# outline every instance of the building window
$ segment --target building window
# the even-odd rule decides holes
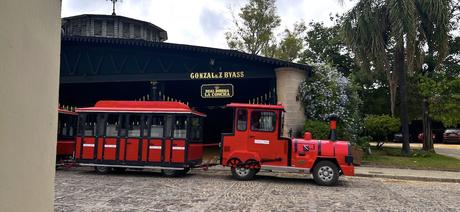
[[[97,36],[102,36],[102,21],[98,20],[95,20],[94,23],[94,35]]]
[[[83,20],[81,23],[81,35],[86,36],[87,35],[86,31],[87,29],[87,25],[86,20]]]
[[[140,38],[141,36],[141,29],[139,25],[134,25],[134,38]]]
[[[114,21],[107,21],[106,24],[106,35],[111,37],[114,36]]]
[[[81,22],[77,21],[72,23],[72,27],[71,34],[75,35],[79,35],[81,34],[81,30],[80,23]]]
[[[151,37],[151,30],[147,29],[149,30],[145,30],[147,31],[146,36],[146,40],[152,40]]]
[[[123,37],[125,38],[129,38],[130,36],[130,28],[129,23],[123,22],[122,23]]]
[[[256,131],[270,132],[274,131],[276,123],[276,115],[274,112],[266,111],[253,111],[251,114],[251,130]]]

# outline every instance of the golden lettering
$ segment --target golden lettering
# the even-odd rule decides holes
[[[245,76],[245,75],[244,71],[235,72],[229,71],[231,72],[194,72],[190,73],[189,78],[192,79],[221,79],[240,78],[244,78]]]

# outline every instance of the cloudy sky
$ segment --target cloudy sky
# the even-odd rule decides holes
[[[123,0],[116,5],[116,14],[150,22],[164,29],[168,32],[168,42],[222,48],[227,48],[224,32],[233,29],[232,14],[237,15],[239,9],[248,1],[244,0]],[[282,20],[278,33],[287,28],[292,28],[294,23],[303,20],[307,23],[313,21],[321,21],[328,25],[332,24],[329,18],[329,14],[343,13],[352,7],[353,3],[347,0],[343,5],[338,4],[338,0],[277,0],[277,12]],[[63,0],[61,17],[65,17],[82,14],[111,14],[112,10],[112,2],[105,0]]]

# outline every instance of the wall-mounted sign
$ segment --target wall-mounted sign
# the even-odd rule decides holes
[[[229,98],[233,97],[234,93],[234,88],[232,84],[204,84],[202,85],[201,86],[201,97],[204,98]]]
[[[190,79],[198,80],[201,79],[225,79],[240,78],[244,78],[245,76],[245,72],[243,71],[232,71],[228,72],[194,72],[190,73]]]

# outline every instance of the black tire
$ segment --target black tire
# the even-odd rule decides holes
[[[164,169],[162,170],[162,174],[166,177],[177,177],[184,176],[191,170],[188,168],[186,168],[182,170],[178,170]]]
[[[231,170],[233,178],[234,178],[241,181],[245,181],[253,179],[253,178],[257,172],[257,170],[255,169],[251,169],[240,166],[236,166],[238,167],[232,167]]]
[[[113,168],[113,171],[118,174],[121,174],[126,172],[126,168],[116,167],[118,168]]]
[[[101,166],[96,166],[94,167],[97,174],[101,174],[102,175],[110,173],[112,170],[112,168],[111,167]]]
[[[337,184],[338,183],[339,175],[339,170],[336,164],[330,161],[324,160],[323,161],[319,161],[316,165],[313,170],[313,177],[316,184],[323,186],[333,186]]]

